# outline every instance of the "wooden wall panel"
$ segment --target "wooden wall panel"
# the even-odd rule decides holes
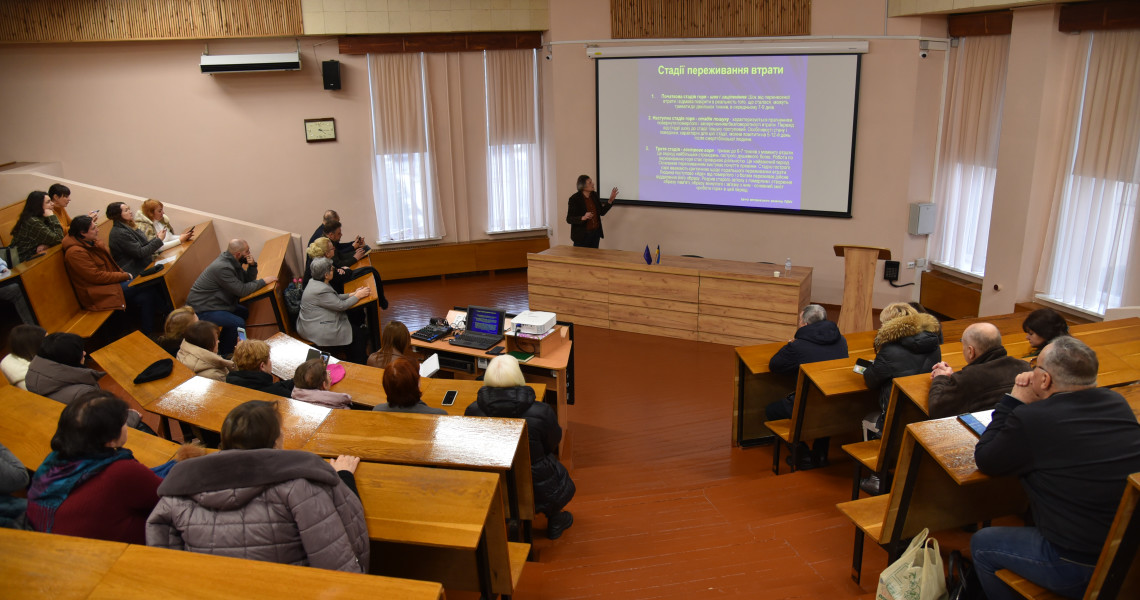
[[[992,35],[1010,35],[1012,28],[1012,11],[1004,10],[1005,11],[948,15],[948,32],[951,37],[968,37]]]
[[[1134,0],[1112,0],[1063,5],[1061,9],[1059,20],[1059,32],[1072,33],[1087,30],[1103,30],[1140,28],[1140,4]]]
[[[616,39],[785,36],[810,34],[810,0],[611,0],[611,35]]]
[[[27,0],[20,2],[0,2],[0,42],[81,42],[171,39],[247,38],[254,37],[297,36],[304,34],[300,0],[97,0]]]
[[[417,33],[374,35],[341,36],[338,42],[340,54],[444,52],[462,52],[511,49],[529,49],[540,48],[542,44],[542,31],[521,31],[519,32],[468,32],[446,33]]]

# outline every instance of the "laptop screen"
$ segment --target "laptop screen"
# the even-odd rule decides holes
[[[466,321],[467,330],[475,332],[496,335],[501,335],[503,330],[504,315],[503,311],[483,307],[473,306],[469,306]]]

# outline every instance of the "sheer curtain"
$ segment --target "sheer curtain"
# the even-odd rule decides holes
[[[1058,183],[1051,218],[1051,235],[1045,248],[1051,248],[1049,260],[1043,262],[1038,282],[1042,297],[1099,314],[1120,305],[1128,276],[1135,276],[1136,268],[1129,271],[1129,257],[1136,264],[1137,199],[1140,188],[1140,30],[1085,32],[1081,34],[1082,53],[1071,93],[1071,129],[1070,144]]]
[[[534,49],[484,52],[484,85],[486,105],[487,181],[487,232],[501,232],[541,228],[547,226],[545,205],[542,193],[542,150],[539,143],[539,120],[537,86],[537,56]]]
[[[373,121],[373,189],[381,242],[392,242],[442,238],[442,230],[435,162],[431,146],[432,126],[427,94],[423,54],[382,54],[369,56],[369,73]]]
[[[936,182],[934,201],[939,205],[939,221],[931,240],[931,255],[936,263],[980,276],[984,275],[1000,133],[1010,37],[1006,35],[961,38],[950,83],[951,93],[944,129]]]

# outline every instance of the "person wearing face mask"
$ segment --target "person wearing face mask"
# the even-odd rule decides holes
[[[566,221],[571,225],[571,237],[574,246],[579,247],[598,248],[604,234],[601,221],[601,217],[609,212],[618,193],[618,188],[614,187],[611,191],[608,202],[602,202],[594,187],[594,183],[588,175],[580,175],[577,181],[577,193],[569,198]]]
[[[252,256],[248,243],[244,240],[235,238],[230,241],[226,250],[201,273],[191,288],[187,298],[187,304],[193,307],[200,320],[207,320],[222,327],[218,353],[224,356],[232,353],[237,343],[237,327],[244,327],[248,310],[239,304],[240,299],[277,280],[276,276],[257,278],[257,262]]]

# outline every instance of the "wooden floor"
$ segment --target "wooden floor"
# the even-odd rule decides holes
[[[568,507],[576,523],[557,542],[544,539],[541,516],[535,538],[540,560],[526,565],[516,599],[749,597],[757,599],[809,598],[822,600],[873,597],[878,574],[886,565],[886,553],[873,544],[866,545],[862,587],[849,579],[854,527],[835,508],[835,503],[849,499],[852,466],[834,443],[830,468],[775,476],[771,473],[771,447],[732,449],[730,431],[734,361],[732,347],[584,327],[576,327],[577,400],[570,417],[575,433],[572,475],[578,494]],[[414,330],[453,304],[475,303],[515,310],[526,308],[525,271],[395,283],[386,286],[391,306],[382,319],[399,318]],[[943,550],[965,545],[965,534],[942,541]],[[462,593],[448,590],[448,598],[468,598]]]

